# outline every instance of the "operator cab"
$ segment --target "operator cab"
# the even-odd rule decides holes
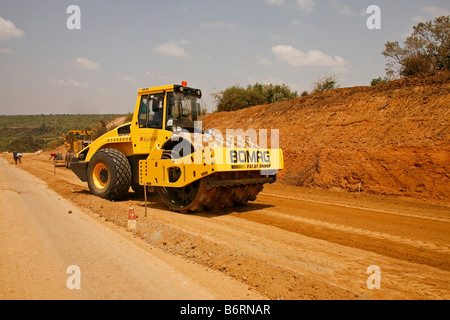
[[[201,96],[201,92],[200,90],[178,85],[174,85],[174,91],[172,94],[168,93],[167,98],[167,103],[166,130],[177,131],[186,130],[191,133],[198,132],[202,132],[202,129],[200,121],[202,121],[203,112]]]
[[[201,97],[202,97],[201,90],[187,87],[185,82],[181,85],[173,85],[171,90],[164,90],[161,92],[153,94],[143,94],[141,98],[138,117],[139,128],[146,128],[161,129],[176,132],[184,130],[192,133],[196,132],[203,133],[202,122],[204,111]],[[166,111],[164,115],[164,106]]]

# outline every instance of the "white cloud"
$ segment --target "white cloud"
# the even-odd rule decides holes
[[[292,26],[297,27],[303,27],[303,25],[300,20],[295,19],[291,21]]]
[[[99,70],[100,68],[99,63],[93,61],[89,59],[81,57],[74,59],[73,63],[76,67],[87,70]]]
[[[418,15],[413,17],[411,20],[415,23],[425,22],[432,19],[442,16],[446,16],[450,15],[450,10],[448,9],[442,8],[435,6],[425,6],[421,8],[421,12],[425,14],[421,15]],[[406,38],[410,36],[410,33],[405,33],[402,37]]]
[[[426,17],[422,16],[416,16],[412,18],[412,21],[417,23],[426,21],[427,19]],[[409,36],[409,33],[408,35],[404,34],[406,35],[405,38]]]
[[[284,0],[264,0],[264,2],[270,5],[274,5],[283,6],[284,4]]]
[[[146,71],[145,74],[148,77],[154,82],[159,84],[163,82],[168,84],[171,83],[181,83],[178,76],[174,76],[173,74],[167,73],[167,71],[162,72],[162,71],[157,70],[154,70],[150,71]]]
[[[168,55],[178,57],[185,57],[189,56],[185,50],[180,45],[175,42],[172,41],[170,42],[158,45],[154,48],[154,51],[161,54],[166,55]],[[183,41],[180,43],[184,44],[187,42]]]
[[[271,85],[269,84],[278,85],[282,85],[286,83],[280,78],[276,77],[269,77],[263,80],[262,79],[262,84]]]
[[[348,68],[340,66],[336,66],[332,68],[332,72],[340,74],[347,74],[351,71]]]
[[[292,66],[298,67],[303,66],[322,66],[337,67],[344,66],[347,62],[341,57],[337,56],[333,57],[323,53],[318,50],[309,50],[308,52],[304,52],[295,48],[291,46],[285,45],[279,45],[272,47],[272,51],[277,59],[280,61],[285,62]]]
[[[168,79],[168,77],[166,73],[159,71],[146,71],[145,74],[147,76],[150,78],[155,79],[164,79],[162,80]]]
[[[216,22],[208,22],[202,23],[201,22],[200,27],[205,28],[211,28],[228,29],[232,29],[236,26],[232,23],[227,23],[218,21]]]
[[[6,20],[1,17],[0,18],[0,40],[8,40],[14,38],[19,38],[23,36],[24,32],[16,27],[12,21]]]
[[[314,11],[315,1],[316,0],[296,0],[296,2],[299,7],[302,11],[310,12]]]
[[[138,83],[136,79],[128,75],[122,74],[116,74],[116,77],[120,80],[130,85],[134,85],[134,86],[138,85]]]
[[[259,65],[266,66],[271,66],[273,65],[272,61],[271,61],[268,59],[264,57],[258,56],[257,57],[257,61]]]
[[[354,10],[349,6],[345,4],[340,3],[338,0],[330,0],[329,7],[332,10],[337,12],[342,15],[358,15],[358,12]]]
[[[10,48],[0,48],[0,54],[8,54],[13,52],[14,51]]]
[[[421,10],[422,11],[430,16],[434,18],[441,16],[445,16],[450,15],[450,10],[448,9],[442,8],[435,6],[424,6],[426,7],[422,7]]]
[[[81,87],[85,88],[90,86],[89,85],[87,82],[80,82],[76,80],[72,79],[70,79],[66,81],[64,80],[54,80],[52,81],[54,85],[65,87]]]

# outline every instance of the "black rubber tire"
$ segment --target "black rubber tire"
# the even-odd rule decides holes
[[[128,193],[131,183],[132,174],[131,167],[128,160],[123,153],[115,149],[101,149],[95,153],[88,164],[87,173],[88,186],[91,193],[102,198],[110,200],[119,200],[125,197]]]
[[[131,187],[133,191],[134,191],[137,196],[144,196],[144,186],[137,183],[131,182]],[[149,194],[151,193],[149,187],[147,187],[147,194]]]
[[[66,168],[69,168],[70,170],[70,164],[72,160],[75,156],[75,154],[71,153],[67,153],[65,157],[66,164]]]
[[[204,178],[193,182],[187,186],[179,188],[167,187],[158,187],[157,190],[159,194],[162,201],[168,206],[170,210],[176,211],[182,213],[190,213],[191,211],[195,211],[202,208],[198,203],[199,199],[203,199],[202,194],[204,190]]]
[[[76,156],[76,154],[74,153],[70,153],[69,156],[68,168],[70,169],[70,164],[72,161]]]

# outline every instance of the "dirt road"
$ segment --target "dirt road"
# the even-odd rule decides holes
[[[117,228],[109,228],[48,188],[44,182],[26,172],[8,164],[4,159],[0,159],[0,299],[193,299],[259,299],[263,298],[255,292],[249,292],[246,286],[217,272],[212,272],[203,267],[189,263],[185,260],[163,252],[155,248],[150,248],[137,239],[131,239],[127,233]]]
[[[43,227],[29,226],[30,222],[13,225],[16,220],[28,220],[18,215],[13,219],[9,212],[13,209],[3,209],[1,223],[2,255],[8,254],[6,267],[2,264],[1,279],[8,275],[7,286],[23,288],[37,276],[48,278],[47,282],[38,284],[43,291],[56,282],[67,293],[65,267],[74,264],[84,268],[104,260],[105,268],[127,270],[130,265],[115,254],[107,258],[102,256],[120,250],[121,246],[145,243],[136,248],[137,262],[139,254],[151,260],[155,252],[164,263],[154,273],[160,272],[159,280],[174,277],[187,277],[191,272],[179,274],[175,271],[186,271],[186,266],[199,269],[199,276],[186,282],[175,281],[179,289],[198,294],[198,298],[217,298],[262,297],[272,299],[450,299],[450,207],[354,193],[337,193],[311,189],[288,187],[276,184],[267,186],[256,201],[247,206],[225,211],[212,211],[189,215],[178,214],[168,211],[156,194],[149,195],[148,216],[144,216],[144,201],[130,192],[128,200],[118,202],[111,202],[90,195],[86,184],[80,182],[70,170],[56,167],[56,175],[48,155],[26,155],[20,167],[40,179],[38,185],[52,189],[39,194],[48,201],[65,203],[58,212],[64,220],[94,220],[99,228],[91,226],[80,236],[81,230],[72,230],[61,221],[45,222],[53,224],[63,239],[72,239],[63,251],[71,256],[58,265],[49,258],[40,269],[25,264],[26,276],[20,280],[14,279],[15,269],[25,257],[20,253],[27,250],[38,251],[54,246],[36,237],[28,247],[19,238],[33,234],[31,230],[47,233]],[[132,237],[124,231],[127,224],[127,213],[131,203],[136,209],[138,230]],[[122,293],[132,279],[126,278],[111,285],[105,297],[111,297],[115,291]],[[110,276],[104,274],[99,278],[97,291],[89,293],[88,297],[102,298],[102,283],[112,281]],[[85,238],[91,245],[87,252],[80,248],[70,249],[73,240]],[[3,162],[0,169],[12,172],[14,177],[21,171],[12,164],[7,155],[8,166]],[[109,240],[101,245],[94,245],[110,231],[122,240]],[[2,209],[19,193],[9,191],[7,198],[2,197]],[[138,298],[154,298],[153,294],[135,289]],[[12,236],[17,242],[14,252],[5,244]],[[159,287],[163,292],[171,284],[160,282]],[[88,275],[94,272],[92,266],[83,280],[88,286]],[[55,269],[63,269],[63,274],[56,276]],[[5,297],[5,286],[2,281],[1,294]],[[161,276],[167,268],[171,276]],[[188,286],[195,286],[205,289],[193,290]],[[196,282],[205,276],[208,281]],[[215,287],[212,294],[208,285]],[[74,213],[66,214],[71,207]],[[61,240],[61,246],[69,240]],[[31,270],[39,270],[35,276]],[[31,229],[23,233],[24,227]],[[188,299],[196,297],[183,296]]]

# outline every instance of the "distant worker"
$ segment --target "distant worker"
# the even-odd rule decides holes
[[[53,158],[55,161],[57,156],[56,153],[51,153],[50,156],[49,160],[51,160]]]
[[[17,152],[18,151],[13,151],[13,157],[16,165],[17,164],[18,159],[20,164],[21,162],[22,154]]]

